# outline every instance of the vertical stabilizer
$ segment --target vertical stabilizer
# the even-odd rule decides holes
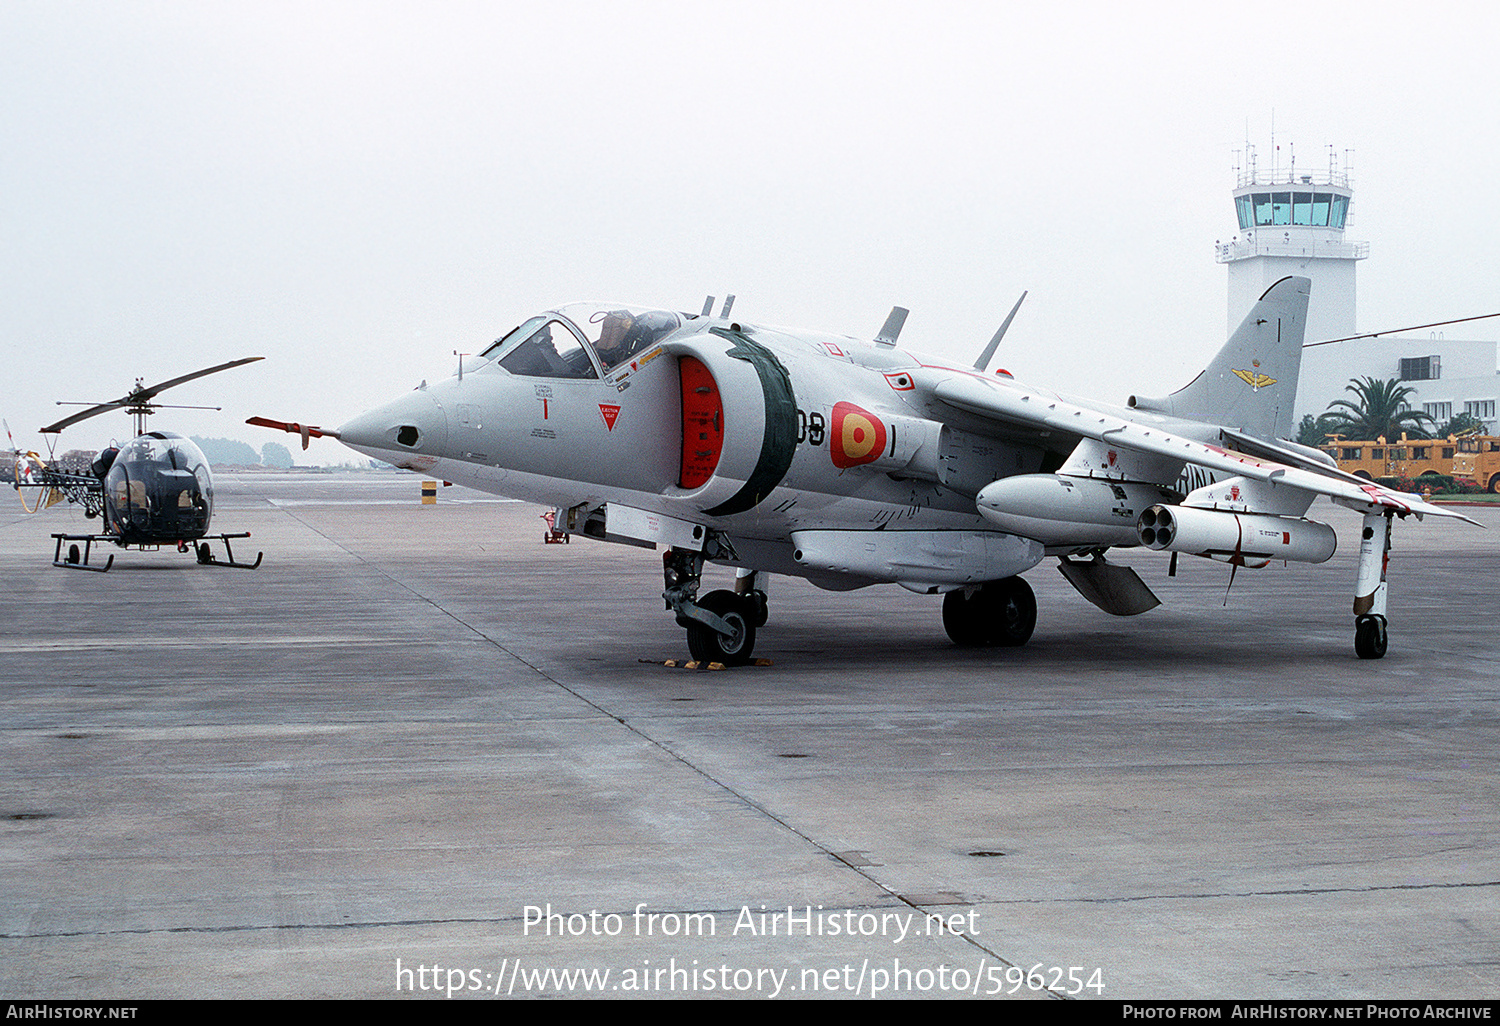
[[[1265,292],[1208,367],[1189,384],[1163,400],[1134,403],[1145,408],[1158,409],[1177,417],[1214,423],[1266,439],[1290,437],[1294,429],[1293,412],[1299,376],[1311,281],[1305,277],[1288,276],[1276,282]]]

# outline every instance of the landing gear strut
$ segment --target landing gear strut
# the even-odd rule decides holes
[[[1037,615],[1037,607],[1034,593],[1025,580],[1018,576],[974,586],[956,589],[947,593],[943,603],[943,624],[950,638],[956,645],[966,647],[1017,647],[1025,644],[1033,633]]]
[[[1353,607],[1355,618],[1355,652],[1360,659],[1380,659],[1387,652],[1387,574],[1394,512],[1387,510],[1365,514],[1363,519],[1356,591]]]
[[[729,665],[743,665],[750,662],[757,628],[766,622],[766,595],[754,587],[757,574],[745,571],[736,583],[736,591],[718,590],[709,593],[700,600],[696,597],[701,581],[703,558],[700,553],[671,547],[664,555],[664,599],[667,609],[675,613],[678,624],[686,629],[690,655],[699,662],[719,662]]]

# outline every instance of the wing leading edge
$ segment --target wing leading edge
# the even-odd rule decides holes
[[[1324,495],[1358,510],[1391,510],[1401,514],[1432,515],[1476,522],[1454,510],[1429,503],[1414,494],[1400,493],[1313,462],[1287,447],[1256,439],[1259,454],[1254,455],[1198,440],[1160,424],[1139,422],[1106,410],[1092,409],[1002,383],[961,374],[934,383],[931,394],[953,408],[997,421],[1007,426],[1078,435],[1109,445],[1233,476],[1243,476],[1274,486],[1284,486]],[[1215,429],[1232,441],[1244,436]],[[1184,421],[1181,427],[1189,429],[1195,425]]]

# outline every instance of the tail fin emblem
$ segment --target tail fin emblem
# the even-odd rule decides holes
[[[1232,373],[1244,381],[1255,390],[1275,384],[1278,380],[1259,372],[1237,369],[1232,369]]]

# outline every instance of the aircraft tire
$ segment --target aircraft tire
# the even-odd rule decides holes
[[[66,561],[70,564],[76,565],[81,562],[81,554],[79,548],[76,544],[71,544],[69,548]]]
[[[765,592],[757,590],[742,597],[742,601],[746,601],[752,614],[752,622],[757,629],[764,626],[768,620],[768,600]]]
[[[956,589],[945,596],[943,610],[944,627],[953,643],[962,647],[1019,647],[1028,641],[1035,628],[1037,609],[1034,593],[1025,580],[1018,576],[983,584],[968,597],[963,589]]]
[[[1365,615],[1356,619],[1355,632],[1355,648],[1357,656],[1361,659],[1382,659],[1386,653],[1388,641],[1385,621],[1383,617]]]
[[[755,614],[751,604],[727,589],[711,592],[700,600],[699,605],[723,619],[735,628],[735,633],[727,637],[699,622],[690,622],[687,628],[689,652],[698,662],[719,662],[729,665],[744,665],[750,661],[756,634]]]
[[[978,605],[978,594],[966,598],[963,588],[959,588],[945,594],[942,609],[942,617],[945,630],[952,642],[959,647],[977,647],[983,644],[983,632],[976,613]]]
[[[1034,592],[1026,581],[1019,577],[1011,577],[986,587],[997,591],[990,629],[993,639],[991,643],[999,646],[1016,647],[1024,645],[1030,638],[1035,628],[1037,616],[1037,606]]]

